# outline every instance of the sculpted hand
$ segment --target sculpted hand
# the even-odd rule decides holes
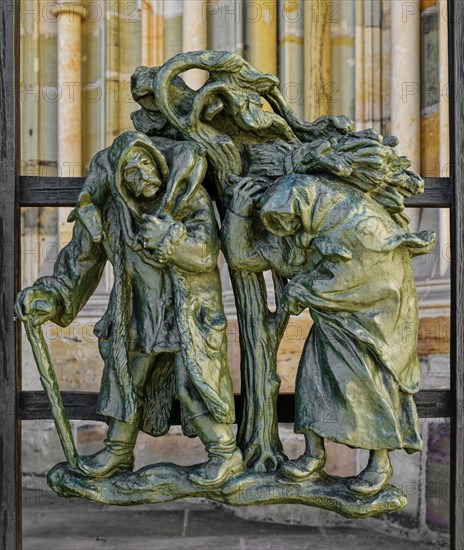
[[[239,216],[248,217],[250,216],[258,203],[263,191],[263,186],[257,183],[255,179],[248,177],[244,178],[240,178],[233,176],[235,177],[231,177],[231,181],[235,184],[233,190],[233,196],[230,207],[231,211]]]
[[[143,248],[155,250],[159,242],[168,230],[172,223],[173,222],[150,215],[143,215],[144,222],[141,226],[141,228],[137,236],[137,242],[141,244]]]
[[[281,305],[284,310],[291,315],[299,315],[306,307],[301,303],[302,297],[299,291],[299,285],[293,284],[290,281],[285,287],[282,296],[282,301]]]
[[[334,149],[336,142],[325,140],[316,140],[308,144],[303,145],[292,153],[292,163],[294,172],[299,173],[308,174],[314,172],[324,171],[341,177],[350,175],[352,170],[347,160]]]
[[[322,116],[312,123],[313,126],[316,126],[320,137],[336,137],[341,135],[345,135],[354,130],[355,128],[354,122],[348,117],[344,115],[338,116]]]
[[[22,321],[31,320],[34,326],[42,324],[53,318],[57,311],[58,303],[57,297],[54,291],[38,285],[23,289],[19,294],[16,302],[15,309],[18,316]]]

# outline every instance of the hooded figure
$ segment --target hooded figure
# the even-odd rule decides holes
[[[112,263],[114,275],[114,283],[106,313],[95,327],[101,354],[105,363],[97,412],[110,418],[105,448],[94,456],[78,458],[78,466],[86,474],[97,478],[133,468],[133,450],[139,429],[155,436],[162,435],[169,430],[173,401],[177,396],[181,405],[184,432],[190,436],[199,435],[209,454],[209,461],[190,475],[191,480],[205,486],[220,484],[245,468],[231,428],[234,418],[233,389],[227,362],[226,321],[223,310],[220,279],[217,264],[219,245],[217,227],[211,200],[201,184],[206,170],[205,156],[197,146],[160,138],[152,140],[139,132],[127,132],[115,140],[110,148],[97,154],[93,160],[77,205],[70,218],[76,221],[72,240],[61,252],[55,265],[53,276],[39,279],[19,300],[24,304],[27,293],[46,295],[53,311],[49,319],[64,327],[72,321],[97,287],[107,260]]]
[[[324,438],[356,448],[363,448],[372,451],[367,469],[350,483],[351,490],[361,494],[373,494],[382,488],[392,475],[388,452],[397,449],[413,452],[421,449],[422,444],[418,429],[418,419],[413,395],[418,391],[421,373],[417,352],[418,306],[410,257],[428,252],[436,242],[433,232],[411,233],[399,225],[383,206],[358,189],[330,176],[307,176],[296,174],[280,178],[260,199],[259,222],[234,209],[235,197],[222,230],[226,257],[232,268],[253,271],[275,270],[291,280],[284,289],[283,306],[289,313],[298,315],[308,307],[314,323],[305,345],[299,366],[296,384],[296,408],[295,431],[305,435],[307,450],[299,459],[285,463],[281,470],[292,480],[301,480],[322,469],[325,463]],[[233,238],[241,234],[240,242]]]

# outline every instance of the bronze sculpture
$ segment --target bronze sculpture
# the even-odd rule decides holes
[[[325,462],[323,438],[372,451],[367,469],[349,483],[351,491],[361,494],[374,494],[383,488],[392,475],[388,451],[405,448],[410,453],[421,449],[418,420],[412,396],[419,388],[420,366],[415,350],[418,334],[407,335],[407,329],[417,308],[409,256],[428,252],[434,244],[433,233],[412,234],[395,223],[384,208],[355,189],[325,176],[298,176],[294,174],[282,178],[258,199],[259,191],[249,178],[236,185],[234,199],[223,226],[224,248],[229,264],[250,270],[276,269],[290,280],[283,291],[283,308],[296,316],[309,307],[314,324],[301,357],[296,385],[296,408],[295,431],[305,435],[306,451],[298,460],[285,462],[280,469],[285,476],[296,481],[306,479],[323,469]],[[249,208],[260,201],[259,218],[270,235],[255,239],[253,212]]]
[[[56,263],[53,276],[40,279],[22,297],[22,312],[33,316],[34,300],[46,300],[51,307],[47,316],[60,325],[66,325],[73,319],[97,286],[106,261],[111,260],[116,277],[107,312],[95,328],[105,366],[98,406],[99,413],[111,418],[105,448],[94,456],[77,458],[77,469],[91,477],[104,477],[133,468],[133,450],[139,429],[155,436],[165,434],[169,427],[172,400],[175,394],[183,405],[184,431],[201,437],[211,456],[209,463],[190,477],[200,484],[216,484],[224,481],[229,472],[239,473],[245,467],[230,426],[234,419],[232,385],[226,359],[225,318],[222,309],[219,275],[216,264],[219,244],[214,215],[209,197],[200,185],[206,168],[205,158],[195,145],[163,142],[169,160],[190,157],[191,171],[185,175],[192,185],[187,202],[182,195],[169,208],[160,190],[177,182],[168,179],[172,169],[159,148],[142,133],[128,132],[115,140],[114,144],[95,158],[73,216],[78,220],[72,240],[61,253]],[[171,216],[160,218],[151,214],[168,208]]]
[[[61,252],[52,277],[40,279],[18,297],[17,309],[33,338],[34,326],[49,320],[66,326],[94,291],[106,260],[113,264],[115,282],[108,311],[96,327],[105,368],[99,400],[99,411],[111,418],[104,450],[90,457],[76,457],[71,444],[67,448],[68,465],[58,465],[49,473],[49,483],[59,494],[80,496],[110,503],[156,502],[189,496],[203,496],[231,504],[298,502],[332,509],[349,517],[363,517],[401,508],[407,500],[403,492],[387,484],[392,472],[387,452],[401,447],[412,453],[421,448],[413,395],[418,389],[420,370],[416,350],[417,306],[410,256],[426,253],[435,243],[433,233],[410,234],[404,212],[404,197],[423,191],[423,181],[408,169],[410,163],[396,152],[397,139],[380,137],[374,130],[357,132],[347,117],[324,117],[312,124],[299,120],[282,98],[275,76],[262,74],[233,53],[204,51],[177,55],[160,68],[137,68],[132,78],[132,94],[142,108],[132,115],[137,132],[127,132],[94,158],[71,221],[75,221],[73,241]],[[296,392],[296,431],[305,435],[307,447],[304,456],[288,462],[279,440],[276,407],[279,382],[276,372],[277,350],[290,314],[297,315],[307,307],[315,321],[300,362]],[[201,438],[210,456],[205,466],[183,468],[163,463],[132,472],[134,445],[139,429],[156,436],[167,432],[174,397],[180,400],[184,433]],[[232,385],[226,359],[227,346],[217,259],[220,244],[211,199],[215,199],[221,220],[222,246],[231,271],[240,329],[244,410],[237,443],[230,427],[234,420]],[[355,479],[335,479],[324,473],[324,438],[371,451],[368,467]],[[178,75],[191,68],[207,69],[210,77],[198,91],[190,90]],[[272,313],[267,305],[262,272],[273,270],[277,309]],[[48,390],[60,409],[56,384],[47,385]],[[265,99],[273,111],[263,109]],[[336,422],[326,422],[329,412]]]

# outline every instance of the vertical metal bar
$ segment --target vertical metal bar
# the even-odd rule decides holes
[[[450,488],[450,525],[451,549],[464,550],[464,233],[464,170],[462,159],[464,148],[464,103],[461,96],[464,84],[464,2],[460,0],[449,0],[449,31],[450,129],[451,177],[453,184],[453,192],[451,226],[452,252],[451,291],[451,386],[453,401],[451,424],[451,465]]]
[[[21,495],[20,424],[18,410],[18,399],[20,388],[20,372],[19,349],[14,318],[14,301],[18,286],[19,248],[20,237],[18,200],[19,196],[20,131],[19,124],[19,55],[20,33],[19,25],[20,9],[20,2],[15,0],[3,0],[0,4],[0,310],[1,314],[0,327],[0,549],[10,550],[21,547]]]

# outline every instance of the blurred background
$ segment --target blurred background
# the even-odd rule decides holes
[[[84,176],[94,153],[110,145],[119,134],[132,128],[130,113],[138,108],[130,95],[130,75],[138,65],[157,66],[179,52],[203,49],[229,50],[240,54],[262,71],[279,75],[281,91],[296,113],[309,121],[326,114],[346,114],[356,122],[357,129],[370,128],[400,137],[400,153],[411,158],[414,169],[424,177],[447,177],[449,173],[449,113],[446,0],[83,0],[77,1],[21,0],[21,60],[22,174],[35,176]],[[410,495],[407,509],[387,517],[360,523],[365,527],[397,533],[418,541],[445,541],[448,528],[449,464],[449,425],[447,419],[421,419],[424,451],[411,456],[398,452],[393,453],[396,483]],[[419,352],[423,366],[423,389],[449,389],[449,272],[450,260],[448,209],[410,209],[411,229],[433,229],[439,233],[436,248],[426,257],[420,257],[415,264],[420,306]],[[112,285],[112,273],[108,268],[96,293],[69,328],[44,327],[62,390],[98,391],[103,366],[92,327],[104,313]],[[35,207],[22,209],[22,284],[27,287],[38,277],[50,273],[59,250],[71,239],[72,224],[66,223],[69,208]],[[63,456],[53,426],[47,421],[29,421],[23,423],[23,471],[25,488],[48,502],[45,474]],[[205,460],[201,442],[185,438],[175,427],[165,437],[156,439],[140,434],[137,451],[137,466],[164,460],[187,464]],[[237,510],[241,518],[296,523],[312,526],[356,525],[330,512],[288,505]],[[297,363],[312,321],[305,315],[291,319],[280,349],[278,369],[282,380],[281,392],[293,392]],[[240,391],[238,328],[226,264],[222,265],[224,301],[228,318],[229,355],[236,393]],[[327,472],[339,475],[353,475],[365,466],[366,453],[331,444]],[[105,424],[78,421],[72,423],[80,452],[87,455],[100,449],[106,428]],[[32,355],[23,334],[23,390],[41,390]],[[304,442],[292,432],[292,425],[281,425],[281,436],[289,457],[299,456]],[[199,88],[205,80],[202,71],[192,71],[184,76],[190,87]]]

